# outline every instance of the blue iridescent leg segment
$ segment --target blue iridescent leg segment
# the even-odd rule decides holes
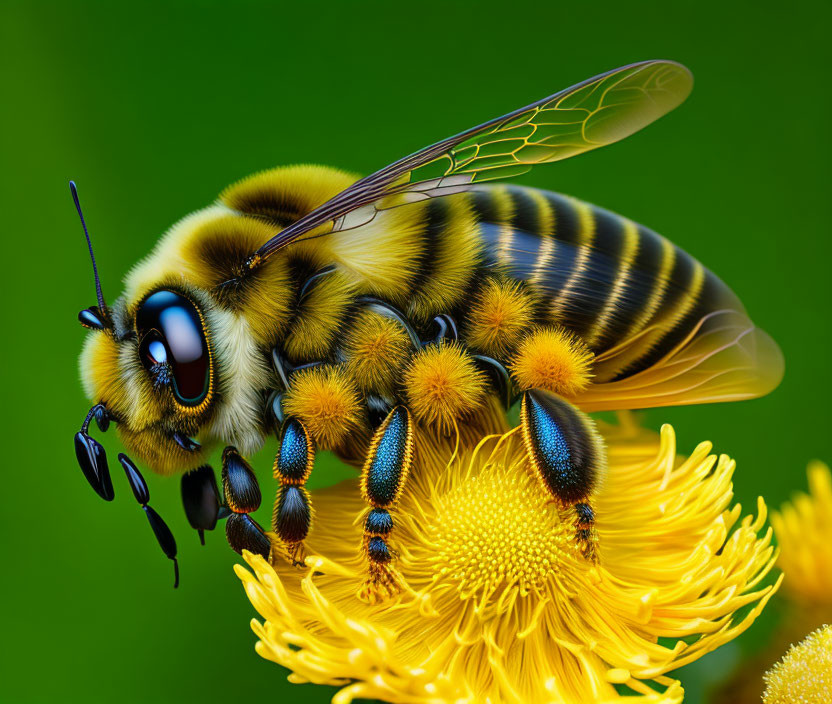
[[[530,462],[543,488],[561,508],[575,507],[575,538],[587,560],[597,561],[595,527],[595,515],[590,500],[599,478],[605,469],[605,451],[603,443],[591,419],[567,401],[554,394],[538,389],[524,392],[521,410],[522,433]]]
[[[368,563],[369,576],[359,592],[359,598],[374,604],[396,594],[401,590],[401,579],[393,564],[393,557],[388,540],[394,524],[389,511],[400,498],[412,464],[414,442],[413,437],[414,429],[411,414],[405,406],[395,406],[374,434],[361,476],[361,488],[363,497],[372,507],[366,518],[364,532],[364,548]]]
[[[312,510],[309,493],[304,486],[313,468],[315,455],[315,447],[304,425],[296,418],[288,418],[283,424],[280,435],[280,443],[274,465],[274,476],[280,483],[273,512],[273,529],[285,544],[289,557],[294,565],[299,566],[304,563],[303,542],[308,534],[312,518]]]

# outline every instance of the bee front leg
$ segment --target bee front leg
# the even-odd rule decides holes
[[[361,489],[364,498],[372,507],[366,517],[363,544],[368,563],[369,575],[359,591],[358,597],[370,603],[376,603],[397,594],[401,590],[402,582],[401,577],[393,565],[393,556],[388,541],[394,523],[389,511],[400,497],[412,464],[413,454],[413,422],[409,410],[404,406],[395,406],[374,434],[361,476]]]
[[[144,478],[134,463],[123,453],[119,453],[118,458],[124,470],[135,498],[145,512],[152,530],[163,552],[173,562],[175,579],[174,588],[179,586],[179,570],[177,556],[177,546],[174,536],[165,522],[153,508],[148,505],[150,498],[148,486]]]
[[[591,419],[567,401],[556,395],[539,389],[524,391],[521,412],[522,433],[530,462],[543,488],[561,508],[575,507],[575,538],[586,560],[597,561],[597,539],[595,529],[595,513],[589,500],[605,467],[605,451],[603,442]]]
[[[304,563],[304,555],[303,542],[308,534],[312,518],[311,496],[304,486],[314,466],[315,446],[302,422],[292,417],[284,421],[280,435],[280,443],[274,465],[274,476],[280,483],[274,507],[273,520],[273,529],[285,544],[288,555],[294,565],[299,566]]]
[[[231,512],[226,522],[226,536],[231,547],[240,554],[244,549],[270,560],[271,540],[262,528],[249,514],[259,508],[261,501],[261,492],[255,475],[250,466],[234,447],[228,445],[222,453],[222,482],[226,503]]]

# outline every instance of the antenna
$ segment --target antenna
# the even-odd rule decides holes
[[[98,272],[90,238],[80,204],[76,185],[74,181],[70,180],[69,184],[72,195],[84,232],[88,246],[94,274],[97,298],[99,309],[102,315],[106,315],[106,303],[102,291]]]

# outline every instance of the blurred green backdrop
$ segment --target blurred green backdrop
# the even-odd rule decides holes
[[[79,387],[76,360],[83,336],[75,313],[95,301],[89,262],[66,182],[76,179],[96,246],[105,293],[114,298],[126,270],[148,251],[163,229],[183,215],[210,202],[225,185],[258,169],[292,162],[320,162],[366,173],[412,150],[612,67],[647,58],[673,58],[691,67],[698,84],[684,107],[624,143],[524,176],[524,182],[573,194],[628,215],[675,240],[722,276],[746,302],[754,319],[780,342],[787,358],[787,377],[770,397],[749,403],[650,412],[648,423],[674,422],[685,452],[703,438],[737,458],[736,496],[749,510],[760,492],[776,507],[805,482],[806,460],[832,457],[829,402],[832,389],[829,261],[830,118],[828,4],[682,3],[435,2],[401,3],[53,3],[4,1],[0,6],[2,185],[4,244],[3,296],[12,320],[2,344],[5,445],[2,596],[5,655],[0,660],[0,699],[5,702],[221,702],[236,698],[326,702],[332,690],[288,685],[280,669],[257,658],[248,624],[252,611],[230,567],[236,561],[218,532],[202,550],[180,511],[179,482],[150,477],[153,502],[179,537],[183,584],[178,592],[170,590],[171,572],[115,467],[116,502],[108,506],[92,493],[76,465],[70,440],[89,405]],[[742,651],[763,643],[778,611],[774,607],[741,640],[682,673],[692,703]],[[263,484],[270,487],[268,450],[258,461]],[[109,433],[105,441],[114,457],[117,440]]]

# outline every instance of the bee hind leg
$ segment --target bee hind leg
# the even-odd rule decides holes
[[[394,554],[389,545],[389,537],[393,528],[393,521],[390,510],[400,498],[412,464],[413,452],[413,422],[409,409],[400,405],[393,408],[375,432],[362,470],[361,481],[362,496],[372,506],[365,520],[363,547],[367,559],[368,575],[358,592],[359,598],[372,604],[381,602],[398,594],[403,586],[402,577],[393,564]]]
[[[575,539],[583,556],[593,563],[598,559],[594,509],[591,503],[591,497],[599,479],[605,469],[605,448],[592,420],[566,400],[556,395],[539,389],[524,391],[521,410],[521,425],[528,458],[541,485],[555,503],[562,508],[574,508]]]

